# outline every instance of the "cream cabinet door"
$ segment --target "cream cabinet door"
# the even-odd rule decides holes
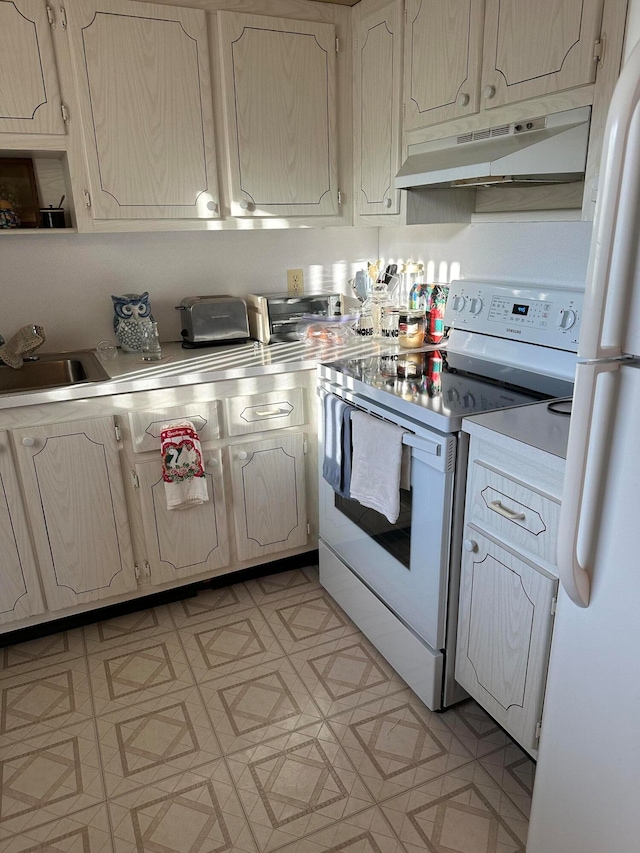
[[[304,546],[308,539],[306,509],[304,465],[304,436],[296,434],[263,441],[232,446],[228,450],[230,460],[237,557],[241,561]]]
[[[402,90],[402,4],[393,0],[376,12],[368,15],[358,23],[355,51],[355,134],[357,206],[359,214],[397,214],[400,210],[400,190],[394,189],[394,179],[400,165]]]
[[[108,417],[18,430],[13,432],[28,512],[48,608],[52,611],[125,593],[136,588],[136,583],[125,499],[113,418]]]
[[[536,97],[592,83],[596,75],[595,42],[599,38],[603,0],[536,0],[535,4],[527,0],[511,0],[507,3],[496,0],[487,0],[484,45],[482,103],[485,109]]]
[[[335,69],[335,29],[333,25],[234,13],[220,12],[218,16],[224,95],[226,144],[232,216],[307,216],[335,215],[338,211]]]
[[[93,215],[98,220],[141,219],[209,219],[218,217],[218,193],[216,177],[209,58],[205,12],[122,0],[68,0],[67,9],[69,35],[78,86]]]
[[[201,505],[182,510],[167,510],[161,461],[155,461],[136,464],[148,561],[151,569],[151,581],[156,584],[179,581],[191,575],[206,573],[213,575],[230,562],[227,527],[225,499],[220,450],[204,452],[209,500]]]
[[[552,603],[557,590],[557,582],[481,535],[472,526],[467,526],[462,565],[455,678],[526,750],[537,750],[536,728],[541,717],[553,622]]]
[[[45,609],[40,589],[34,556],[29,536],[26,518],[12,457],[7,432],[0,432],[0,553],[2,557],[2,581],[0,585],[0,625],[41,613]]]
[[[484,0],[449,0],[445,4],[439,0],[408,0],[405,39],[405,131],[429,126],[454,118],[475,113],[479,111],[479,87],[481,64]]]
[[[61,103],[49,21],[47,16],[48,8],[46,0],[0,0],[0,132],[39,134],[65,134],[65,129],[61,111]]]

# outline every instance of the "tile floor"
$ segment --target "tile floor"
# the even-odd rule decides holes
[[[200,593],[197,597],[0,650],[0,852],[5,853],[271,853],[479,853],[524,851],[534,765],[472,700],[442,714],[430,713],[319,585],[312,567]]]

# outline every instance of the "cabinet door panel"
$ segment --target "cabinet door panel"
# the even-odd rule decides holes
[[[307,542],[307,526],[305,492],[303,435],[290,435],[275,439],[243,445],[235,445],[229,449],[231,467],[236,543],[239,560],[245,560],[302,546]]]
[[[112,418],[102,418],[14,431],[19,462],[48,608],[54,610],[124,593],[136,588],[124,491]]]
[[[510,0],[509,4],[496,0],[487,0],[484,51],[483,86],[493,86],[496,93],[484,98],[484,107],[489,108],[591,83],[595,80],[594,44],[599,35],[603,0],[540,0],[534,4],[526,0]]]
[[[407,7],[405,94],[405,129],[410,130],[428,126],[460,116],[476,113],[479,108],[479,84],[481,59],[484,0],[455,0],[445,3],[434,0],[409,0]]]
[[[476,551],[464,551],[460,592],[456,669],[456,680],[527,750],[537,750],[535,731],[541,715],[552,628],[552,601],[557,589],[557,582],[482,536],[469,526],[466,530],[467,540],[475,543]]]
[[[0,132],[44,134],[65,134],[61,111],[61,103],[46,3],[42,0],[0,0]]]
[[[161,461],[154,461],[135,465],[139,481],[143,523],[152,583],[179,582],[183,577],[206,572],[213,574],[229,564],[229,553],[225,501],[220,450],[204,451],[209,502],[184,510],[167,510]]]
[[[393,181],[400,164],[401,90],[401,8],[394,0],[375,13],[367,16],[359,24],[355,61],[356,129],[358,209],[360,214],[397,214],[400,209],[400,191],[394,189]]]
[[[337,215],[337,170],[335,80],[335,30],[333,25],[223,12],[218,14],[222,67],[232,216],[264,216]]]
[[[7,623],[43,612],[45,610],[40,590],[35,562],[20,494],[18,482],[11,457],[7,433],[0,431],[0,552],[2,556],[2,583],[0,583],[0,623]]]
[[[69,32],[78,82],[94,215],[98,219],[181,218],[210,218],[218,216],[218,197],[213,140],[213,125],[205,13],[199,11],[116,0],[74,0],[69,11]]]

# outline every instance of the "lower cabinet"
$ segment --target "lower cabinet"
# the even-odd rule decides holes
[[[104,598],[111,598],[137,588],[114,420],[111,416],[13,431],[17,457],[48,610],[53,611]]]
[[[0,583],[0,624],[8,623],[44,612],[45,608],[38,579],[34,556],[28,532],[27,522],[14,466],[7,431],[0,433],[0,553],[2,557],[2,583]]]
[[[247,560],[306,545],[308,537],[306,507],[304,465],[305,437],[300,433],[256,442],[234,445],[228,448],[231,477],[236,550],[239,561]]]
[[[221,450],[209,450],[204,453],[207,485],[209,500],[201,505],[184,510],[167,510],[164,483],[162,476],[162,462],[158,459],[136,464],[142,518],[151,582],[156,584],[177,581],[188,576],[205,572],[212,574],[229,565],[230,559]]]
[[[466,528],[462,562],[455,678],[527,751],[537,751],[537,730],[541,717],[551,640],[557,580],[495,543],[468,524]]]

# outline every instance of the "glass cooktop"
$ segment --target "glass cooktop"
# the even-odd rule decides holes
[[[428,351],[395,352],[381,355],[340,360],[319,366],[320,375],[339,386],[345,387],[388,408],[398,410],[411,417],[445,432],[460,430],[462,417],[559,397],[570,397],[573,392],[573,382],[460,354],[432,349]]]

